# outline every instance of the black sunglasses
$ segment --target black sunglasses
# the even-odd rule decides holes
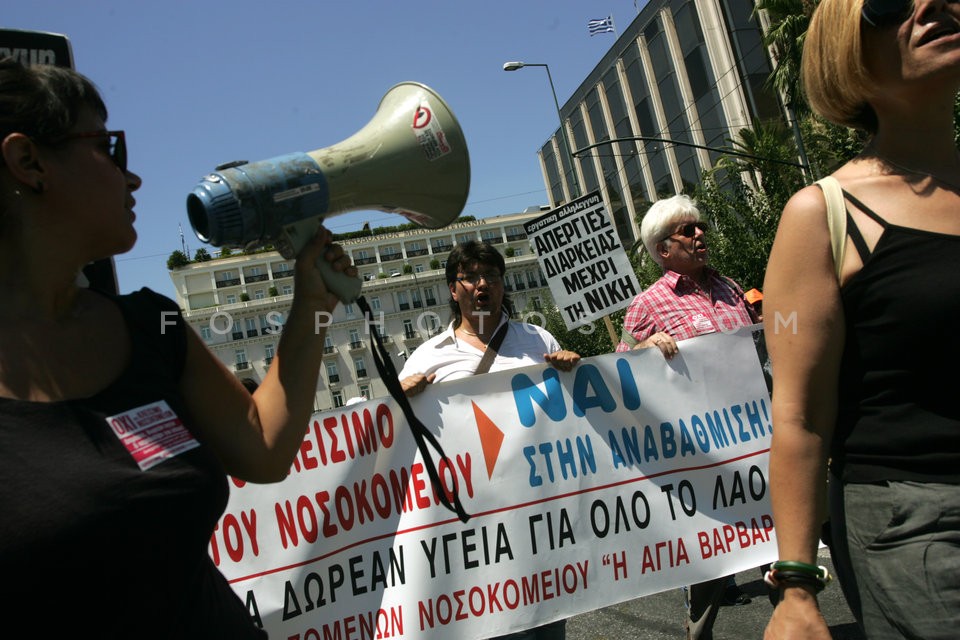
[[[914,0],[865,0],[861,12],[861,16],[864,22],[876,28],[884,28],[901,24],[911,15],[914,9]]]
[[[702,232],[706,233],[708,229],[708,225],[704,222],[691,222],[685,224],[679,228],[679,230],[672,233],[665,237],[664,240],[673,236],[678,235],[688,238],[694,237],[697,229],[701,230]]]
[[[114,130],[112,131],[103,130],[99,131],[85,132],[70,134],[60,139],[62,141],[66,141],[76,139],[107,137],[109,142],[109,152],[110,156],[116,165],[125,173],[127,169],[127,152],[125,140],[125,132],[122,130]]]

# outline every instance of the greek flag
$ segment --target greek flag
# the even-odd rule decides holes
[[[602,33],[615,32],[613,24],[612,16],[601,19],[592,19],[588,21],[588,29],[591,36]]]

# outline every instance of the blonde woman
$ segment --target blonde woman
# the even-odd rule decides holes
[[[960,406],[957,402],[955,365],[960,353],[960,156],[954,144],[953,105],[960,82],[960,5],[942,0],[823,0],[811,17],[801,72],[811,108],[835,123],[864,130],[871,135],[862,153],[832,174],[843,188],[846,219],[845,249],[835,262],[828,229],[825,196],[818,185],[798,191],[786,205],[769,261],[764,287],[766,338],[772,359],[774,432],[770,460],[771,492],[780,558],[768,576],[782,594],[764,638],[825,640],[831,637],[815,599],[827,581],[815,558],[829,490],[832,556],[846,597],[868,638],[956,638],[960,627]]]

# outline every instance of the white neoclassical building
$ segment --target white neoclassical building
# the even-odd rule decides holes
[[[370,307],[398,372],[408,354],[425,340],[446,326],[450,321],[449,292],[445,279],[446,257],[455,244],[469,240],[483,240],[495,245],[506,258],[506,289],[517,311],[536,309],[550,296],[548,286],[522,225],[541,215],[546,207],[529,207],[525,212],[455,223],[440,229],[419,229],[381,234],[339,241],[357,266],[364,281],[361,294]],[[189,325],[195,329],[210,348],[239,377],[261,381],[272,361],[293,292],[293,264],[275,251],[248,255],[238,253],[204,262],[195,262],[170,272],[178,302]],[[322,369],[316,392],[315,410],[342,406],[355,397],[375,398],[389,395],[371,356],[371,338],[365,318],[356,304],[338,305],[327,332]]]

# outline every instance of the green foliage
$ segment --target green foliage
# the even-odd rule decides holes
[[[504,251],[504,256],[508,258],[510,258],[514,257],[515,253],[515,248],[513,247],[508,246]]]
[[[171,271],[185,266],[191,262],[189,260],[182,250],[175,250],[169,255],[167,262],[167,268]]]
[[[440,260],[435,258],[431,259],[429,264],[431,270],[435,270],[440,268],[441,264]]]
[[[220,257],[223,258],[231,256],[234,252],[228,247],[223,247],[220,252]]]
[[[200,247],[202,248],[197,249],[194,255],[194,262],[203,262],[210,261],[212,258],[206,248]]]
[[[240,295],[240,301],[245,302],[250,300],[250,295],[246,292],[242,292]]]
[[[544,297],[539,312],[529,302],[520,315],[521,319],[544,328],[555,337],[563,349],[574,351],[584,358],[612,352],[616,345],[611,343],[610,334],[603,319],[571,330],[567,329],[561,313],[548,292]],[[609,316],[615,334],[618,338],[622,327],[625,310],[621,310]]]
[[[271,297],[276,297],[280,294],[276,286],[270,286],[268,290],[268,295]]]
[[[402,272],[405,274],[409,274],[413,273],[413,267],[408,264],[404,264],[402,268]]]

